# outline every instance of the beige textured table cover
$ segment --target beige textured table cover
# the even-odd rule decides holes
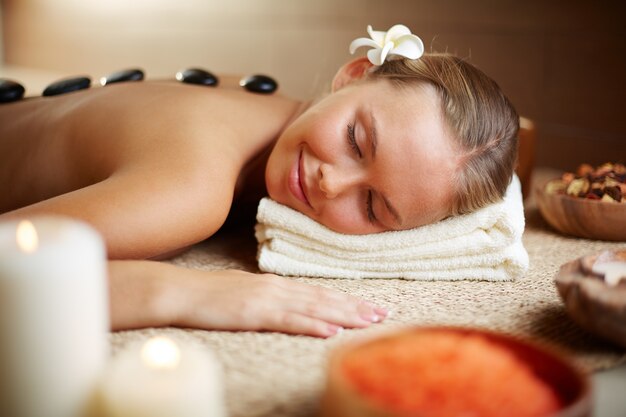
[[[586,240],[561,236],[551,230],[531,202],[526,209],[527,224],[523,239],[530,256],[531,266],[527,276],[515,282],[429,282],[398,280],[353,280],[296,278],[301,281],[345,291],[388,307],[394,311],[393,318],[364,330],[347,330],[340,336],[326,340],[301,336],[291,336],[275,333],[206,331],[166,328],[111,333],[113,356],[128,344],[160,333],[203,345],[213,350],[223,365],[227,407],[232,417],[273,416],[315,416],[325,379],[325,367],[329,351],[335,346],[353,338],[406,325],[431,325],[435,324],[475,326],[506,332],[553,344],[562,349],[570,351],[577,362],[591,370],[608,368],[626,360],[626,351],[608,343],[580,329],[567,315],[553,283],[553,278],[560,265],[581,256],[607,249],[625,248],[626,244]],[[256,271],[256,243],[251,230],[219,235],[194,247],[188,252],[172,260],[175,264],[206,270],[233,268]]]

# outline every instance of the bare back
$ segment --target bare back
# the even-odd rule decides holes
[[[0,106],[0,214],[0,218],[48,213],[62,214],[83,219],[94,225],[105,236],[110,258],[146,258],[164,254],[197,242],[211,235],[221,227],[230,209],[238,180],[254,158],[270,147],[284,126],[297,109],[300,103],[278,96],[263,96],[246,92],[234,86],[234,81],[226,78],[218,89],[167,82],[127,83],[92,89],[55,97],[35,98]]]

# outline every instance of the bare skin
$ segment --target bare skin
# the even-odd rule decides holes
[[[96,227],[104,236],[111,259],[150,258],[192,244],[213,234],[223,223],[231,207],[238,178],[247,169],[255,156],[271,145],[284,125],[298,108],[299,103],[278,96],[266,97],[228,88],[210,89],[173,83],[141,83],[117,85],[49,98],[35,99],[4,106],[0,110],[0,151],[3,161],[0,171],[0,182],[9,186],[0,198],[0,212],[12,211],[8,216],[24,216],[52,212],[84,219]]]
[[[110,259],[137,259],[109,262],[111,317],[113,330],[166,325],[227,330],[267,330],[326,337],[334,335],[343,327],[363,327],[385,318],[387,310],[342,293],[300,283],[270,274],[257,275],[239,271],[195,271],[145,259],[168,256],[212,235],[222,227],[231,209],[248,204],[264,194],[263,171],[269,150],[282,130],[302,109],[302,103],[278,95],[264,96],[247,93],[237,86],[234,79],[222,78],[220,87],[215,89],[164,82],[127,83],[46,98],[35,98],[0,106],[0,220],[28,217],[41,214],[59,214],[81,219],[91,224],[104,236]]]

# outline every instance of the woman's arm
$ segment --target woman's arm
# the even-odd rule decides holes
[[[110,261],[111,322],[114,330],[160,326],[171,326],[231,330],[268,330],[325,337],[335,334],[340,327],[364,327],[385,316],[386,312],[345,294],[305,284],[268,274],[258,275],[240,271],[198,271],[152,261]],[[228,187],[211,188],[212,192],[204,191],[192,181],[164,176],[160,172],[150,177],[143,173],[114,176],[100,183],[4,214],[0,218],[27,217],[42,214],[61,214],[82,219],[92,224],[104,235],[110,257],[144,257],[167,253],[210,235],[221,226],[229,208],[231,195],[227,195]]]
[[[0,220],[31,217],[39,215],[62,215],[82,220],[93,226],[104,238],[109,259],[147,259],[168,254],[209,237],[221,227],[227,216],[232,200],[232,188],[228,180],[210,181],[211,172],[205,175],[171,166],[163,167],[143,166],[117,173],[98,183],[70,192],[12,211],[0,214]]]
[[[109,272],[111,321],[113,330],[165,326],[171,326],[221,330],[275,331],[293,334],[303,334],[321,337],[330,337],[346,327],[364,327],[384,319],[388,314],[386,310],[346,294],[321,287],[308,285],[271,274],[259,275],[236,270],[218,271],[204,271],[188,269],[153,261],[109,261]]]

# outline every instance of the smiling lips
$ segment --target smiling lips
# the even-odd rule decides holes
[[[311,206],[305,193],[304,190],[303,180],[302,157],[303,150],[301,149],[297,159],[292,168],[290,172],[288,185],[290,190],[294,196],[308,206],[311,207]]]

